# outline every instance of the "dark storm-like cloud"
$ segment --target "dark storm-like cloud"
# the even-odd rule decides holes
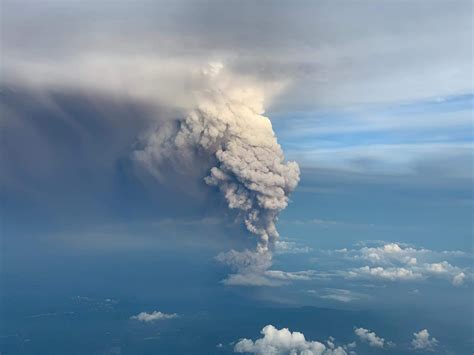
[[[47,88],[40,90],[19,86],[4,85],[1,89],[0,115],[1,119],[0,177],[4,231],[8,234],[13,231],[28,228],[34,225],[38,228],[49,223],[73,226],[101,223],[106,219],[127,218],[132,221],[138,218],[197,217],[210,195],[198,187],[206,183],[191,175],[187,180],[187,189],[177,189],[175,185],[156,184],[156,180],[132,161],[131,154],[139,145],[138,138],[147,128],[160,122],[160,117],[167,118],[174,116],[165,108],[149,107],[143,103],[99,94],[92,91],[86,93],[76,90],[55,90]]]

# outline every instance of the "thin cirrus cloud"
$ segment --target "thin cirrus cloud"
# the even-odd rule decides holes
[[[391,144],[364,144],[341,147],[313,147],[309,149],[303,148],[290,148],[286,151],[291,159],[296,159],[306,166],[360,173],[375,173],[393,175],[418,175],[427,171],[435,171],[435,163],[446,162],[450,167],[449,171],[439,171],[443,176],[457,178],[469,178],[471,175],[468,170],[462,168],[462,164],[467,162],[473,156],[473,143],[461,141],[441,142],[420,142],[406,144],[395,143]]]
[[[313,294],[319,298],[334,301],[345,303],[348,303],[356,301],[369,299],[370,297],[369,295],[345,289],[329,288],[321,290],[308,290],[308,293]]]
[[[339,111],[321,111],[297,112],[291,117],[276,115],[276,126],[282,129],[281,137],[287,139],[296,138],[301,139],[315,137],[327,140],[332,135],[353,134],[359,134],[375,132],[379,134],[375,139],[387,138],[391,140],[399,138],[406,140],[415,135],[436,140],[442,138],[430,135],[434,129],[462,128],[470,125],[470,109],[472,105],[473,94],[462,94],[451,97],[443,98],[433,98],[414,102],[386,105],[381,104],[368,106],[357,107]],[[389,137],[385,136],[389,131],[393,135]]]
[[[284,116],[275,120],[275,129],[279,134],[282,144],[291,158],[296,159],[304,166],[363,173],[380,173],[392,175],[422,175],[429,171],[436,171],[439,176],[454,178],[471,178],[469,170],[464,168],[472,158],[473,152],[471,125],[471,110],[473,102],[473,94],[462,94],[441,100],[437,99],[424,100],[410,104],[400,103],[398,107],[385,106],[369,107],[328,112],[305,112],[300,114]]]

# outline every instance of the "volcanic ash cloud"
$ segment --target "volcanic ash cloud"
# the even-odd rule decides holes
[[[196,93],[196,106],[178,123],[178,127],[170,136],[159,130],[148,136],[143,150],[135,152],[135,157],[149,167],[156,167],[165,159],[178,161],[184,164],[188,160],[204,156],[212,159],[212,166],[204,180],[208,185],[217,187],[227,202],[229,208],[238,210],[248,230],[257,236],[257,251],[264,254],[279,236],[275,224],[278,214],[288,205],[289,195],[299,183],[299,168],[296,162],[286,162],[281,148],[277,141],[269,118],[264,116],[264,89],[254,84],[245,83],[226,72],[220,64],[213,64],[202,73],[205,88]]]

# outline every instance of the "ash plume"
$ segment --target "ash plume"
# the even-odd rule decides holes
[[[162,174],[160,167],[166,161],[186,167],[199,165],[199,160],[204,160],[211,165],[203,178],[207,185],[218,187],[230,208],[238,211],[247,229],[257,237],[257,253],[268,252],[279,235],[275,224],[279,213],[287,207],[290,193],[294,190],[299,181],[299,168],[296,162],[286,162],[281,148],[277,141],[270,121],[264,114],[265,88],[226,72],[221,64],[214,63],[201,72],[204,88],[195,94],[196,104],[174,128],[166,127],[153,132],[146,137],[143,149],[134,153],[136,159],[158,177]]]

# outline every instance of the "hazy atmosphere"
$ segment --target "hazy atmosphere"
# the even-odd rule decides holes
[[[246,354],[269,355],[472,354],[474,350],[473,149],[473,2],[467,1],[183,1],[1,0],[0,145],[0,354]]]

